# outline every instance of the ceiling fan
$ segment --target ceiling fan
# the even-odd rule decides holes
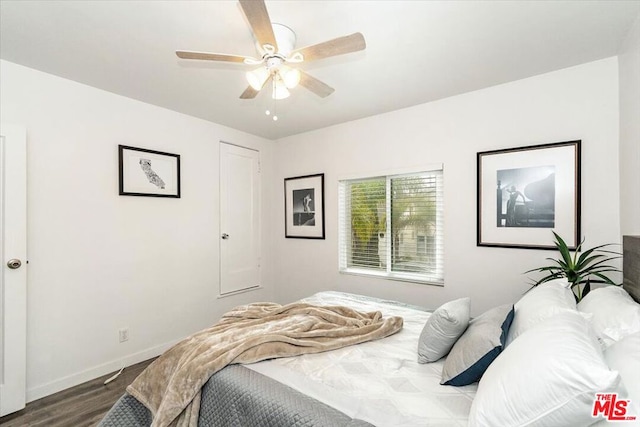
[[[260,55],[259,59],[244,56],[214,53],[187,51],[175,51],[178,58],[187,59],[205,60],[242,63],[259,67],[246,73],[249,86],[240,96],[241,99],[253,99],[265,87],[271,86],[273,99],[284,99],[290,95],[289,90],[299,84],[319,96],[324,98],[335,92],[333,88],[294,66],[305,61],[311,61],[358,51],[365,49],[366,45],[363,35],[359,32],[300,49],[295,49],[296,36],[293,30],[281,24],[271,23],[264,0],[239,0],[240,5],[250,25]]]

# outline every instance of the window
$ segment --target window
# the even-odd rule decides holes
[[[443,225],[442,166],[435,170],[416,173],[339,181],[339,266],[341,272],[379,276],[424,283],[443,284]]]

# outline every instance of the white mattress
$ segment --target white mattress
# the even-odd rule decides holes
[[[369,301],[364,297],[336,292],[321,292],[303,301],[321,305],[345,305],[361,311],[381,311],[384,316],[401,316],[404,320],[403,330],[390,337],[324,353],[269,360],[245,366],[304,393],[335,408],[352,417],[367,421],[379,427],[420,426],[466,426],[471,404],[478,384],[463,387],[443,386],[439,384],[444,359],[430,364],[417,364],[417,346],[419,335],[430,314],[410,307],[386,302]]]

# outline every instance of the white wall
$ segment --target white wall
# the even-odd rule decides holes
[[[120,368],[122,363],[130,364],[157,355],[171,343],[214,322],[230,307],[252,301],[273,299],[272,260],[268,244],[270,237],[264,237],[262,283],[264,289],[218,300],[219,256],[218,145],[221,140],[261,150],[263,182],[271,183],[273,142],[218,125],[116,95],[3,61],[1,65],[0,122],[24,124],[28,133],[28,347],[27,374],[28,400],[32,400]],[[181,155],[181,199],[118,196],[118,144],[147,148]],[[131,340],[121,345],[118,341],[118,328],[129,327]],[[272,197],[269,185],[263,185],[263,199],[267,207]],[[262,222],[271,224],[270,209],[264,208]]]
[[[620,154],[621,208],[621,234],[640,235],[640,16],[639,14],[622,47],[619,56],[620,106]]]
[[[257,300],[291,301],[321,290],[332,289],[380,296],[433,307],[458,296],[471,295],[474,315],[498,303],[515,301],[527,288],[524,271],[543,264],[554,252],[477,247],[475,243],[476,221],[476,153],[480,151],[577,139],[583,139],[582,226],[588,245],[620,241],[620,217],[634,215],[624,200],[620,210],[618,150],[627,149],[619,141],[618,59],[612,58],[284,139],[275,143],[247,134],[5,62],[0,62],[0,121],[22,124],[28,129],[29,182],[28,399],[34,399],[154,355],[178,339],[212,323],[231,306]],[[360,172],[377,172],[441,162],[445,164],[445,287],[438,287],[337,274],[337,178]],[[218,140],[223,140],[259,149],[263,160],[263,290],[218,300]],[[117,144],[131,145],[182,154],[182,199],[166,199],[117,196]],[[283,178],[322,172],[326,174],[326,240],[284,239]],[[118,344],[118,328],[130,327],[130,342]],[[639,112],[633,101],[619,101],[627,115]],[[620,80],[631,70],[620,58]],[[623,160],[623,176],[636,166]]]
[[[282,178],[313,173],[325,173],[326,191],[326,241],[284,239],[283,221],[276,221],[277,247],[276,291],[280,300],[289,301],[321,290],[332,289],[397,299],[434,308],[447,300],[467,295],[472,298],[472,311],[477,314],[496,304],[516,301],[527,288],[524,271],[548,263],[543,259],[556,253],[551,251],[476,247],[476,153],[480,151],[582,139],[582,230],[589,246],[611,242],[620,242],[618,151],[618,60],[611,58],[462,95],[279,140],[277,145],[274,188],[282,188]],[[445,202],[445,287],[439,287],[338,274],[337,231],[337,180],[344,175],[365,172],[376,172],[444,162]],[[283,218],[283,196],[281,192],[278,196],[276,217]]]

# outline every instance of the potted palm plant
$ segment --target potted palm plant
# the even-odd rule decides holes
[[[546,258],[553,261],[553,265],[532,269],[525,273],[535,272],[546,273],[543,277],[537,280],[532,284],[534,287],[546,282],[556,279],[566,277],[578,303],[591,290],[591,283],[620,286],[607,276],[608,273],[621,273],[620,269],[607,263],[615,259],[622,258],[620,253],[603,249],[614,244],[608,244],[600,245],[582,252],[583,239],[572,254],[564,240],[556,233],[552,231],[555,237],[555,245],[561,255],[561,259]]]

